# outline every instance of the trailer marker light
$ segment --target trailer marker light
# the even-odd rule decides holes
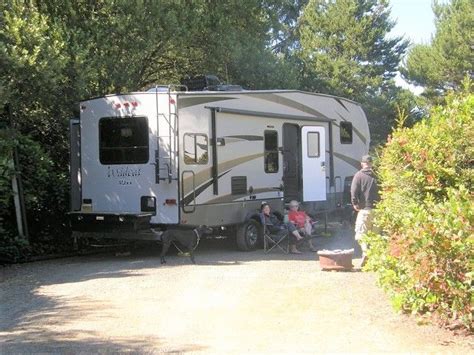
[[[138,106],[138,102],[134,101],[135,102],[131,102],[131,103],[133,107],[137,107]]]
[[[176,199],[166,199],[165,202],[166,205],[175,205],[177,204]]]
[[[121,104],[120,103],[116,103],[118,104],[115,104],[115,108],[117,109],[121,108]]]
[[[170,98],[170,104],[174,105],[175,103],[176,105],[176,101],[172,98]]]
[[[122,105],[124,105],[124,107],[128,108],[130,105],[130,103],[126,102]]]

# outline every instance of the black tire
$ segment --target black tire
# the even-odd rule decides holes
[[[259,243],[261,233],[261,229],[259,223],[252,219],[251,219],[242,225],[238,227],[236,234],[236,240],[238,249],[242,251],[248,251],[255,250]]]

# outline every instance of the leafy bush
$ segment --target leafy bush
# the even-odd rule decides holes
[[[41,254],[47,252],[54,252],[68,248],[71,241],[65,237],[67,233],[64,218],[68,205],[68,181],[64,169],[57,169],[48,154],[41,148],[40,144],[27,136],[21,135],[14,131],[5,129],[0,131],[0,259],[6,261],[16,261],[24,258],[32,254]],[[18,149],[29,233],[29,244],[25,239],[18,236],[15,215],[15,210],[13,206],[12,179],[15,173],[12,158],[15,145]]]
[[[379,282],[390,292],[395,308],[415,313],[435,313],[445,322],[454,322],[473,329],[473,286],[474,236],[473,232],[474,218],[474,197],[473,193],[474,171],[474,124],[473,120],[474,106],[474,95],[466,93],[449,96],[446,107],[436,107],[431,113],[431,117],[410,128],[398,127],[382,151],[379,164],[379,173],[382,189],[382,201],[378,204],[376,212],[377,223],[383,231],[383,235],[370,234],[365,238],[370,247],[368,269],[375,270],[379,273]]]

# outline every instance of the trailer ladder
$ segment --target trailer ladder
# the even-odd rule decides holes
[[[171,95],[172,88],[176,93],[176,89],[183,88],[187,91],[186,86],[173,84],[165,86],[168,105],[168,113],[159,111],[158,88],[163,86],[156,86],[155,91],[157,119],[157,148],[155,151],[155,183],[159,184],[161,180],[162,182],[167,180],[170,184],[173,180],[178,180],[178,177],[173,175],[175,159],[177,159],[177,142],[178,138],[177,125],[178,120],[177,103],[173,99]],[[160,122],[164,122],[166,122],[167,132],[160,132]],[[162,176],[161,171],[166,171],[166,176]]]

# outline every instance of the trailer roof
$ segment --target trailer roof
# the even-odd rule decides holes
[[[169,93],[186,96],[224,95],[235,94],[263,94],[292,93],[299,93],[311,95],[316,96],[320,96],[332,98],[347,101],[359,106],[361,106],[361,104],[353,100],[338,96],[320,93],[316,93],[300,90],[295,90],[276,89],[272,90],[251,90],[229,91],[172,91]],[[94,97],[79,101],[83,102],[101,98],[116,96],[120,96],[141,94],[145,94],[154,95],[167,94],[167,92],[157,91],[159,92],[136,91],[138,92],[134,92],[111,94]]]

